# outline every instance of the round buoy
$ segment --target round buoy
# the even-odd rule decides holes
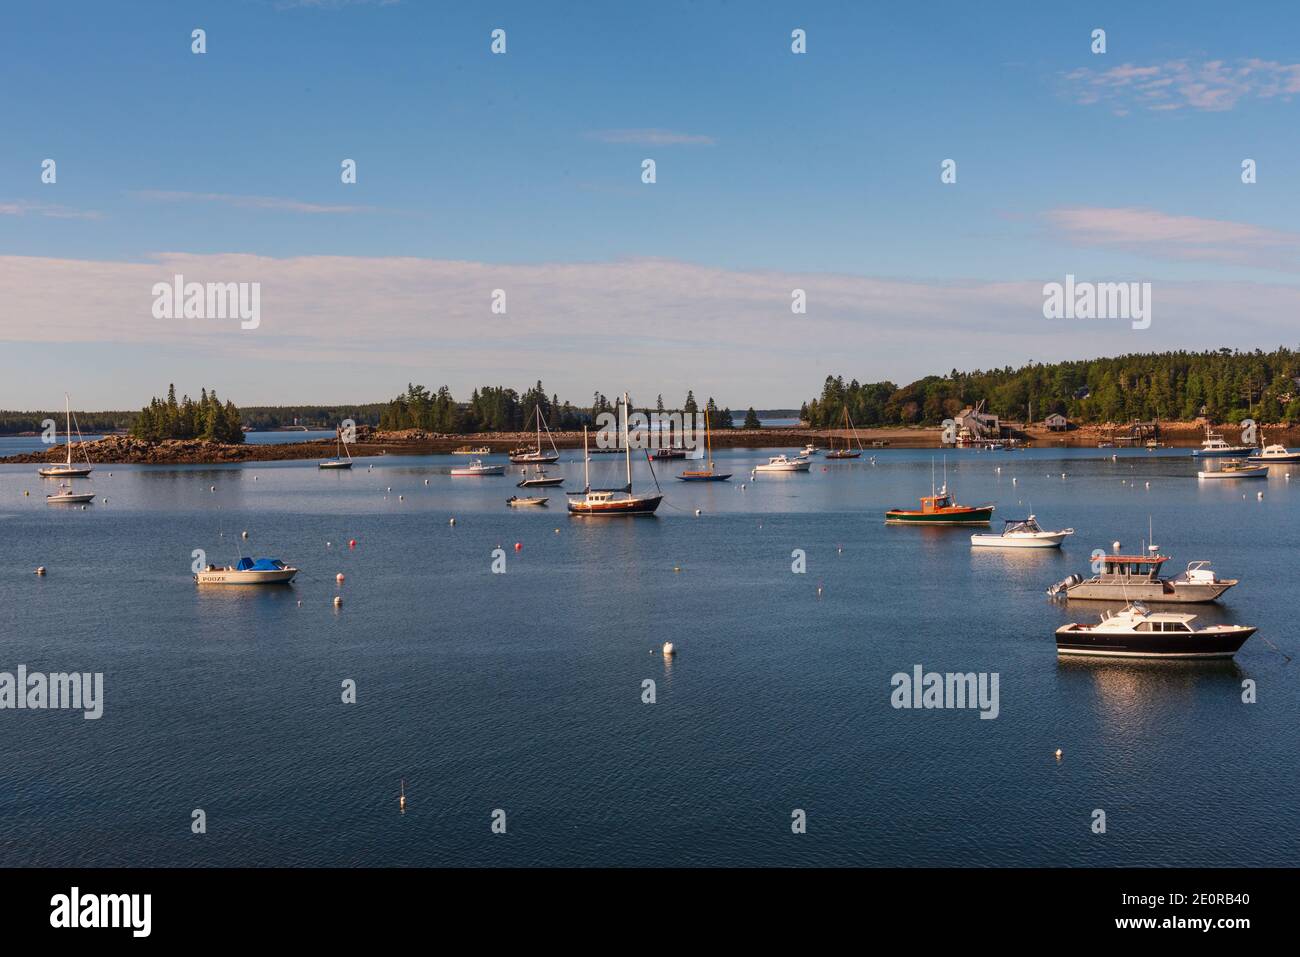
[[[244,539],[248,539],[249,535],[247,531],[246,530],[241,533],[241,537]]]
[[[1117,540],[1112,543],[1113,550],[1117,553],[1119,553],[1121,546],[1121,542]]]
[[[672,642],[665,642],[662,647],[662,654],[666,657],[671,657],[675,655],[675,648]]]
[[[695,516],[698,517],[702,515],[702,510],[698,508],[694,511]]]
[[[46,567],[42,565],[37,567],[36,572],[35,572],[37,576],[45,576],[46,572]]]
[[[674,566],[674,569],[673,569],[675,573],[680,573],[681,569],[680,566]]]
[[[335,596],[333,600],[333,606],[338,607],[342,605],[342,600],[341,596]]]
[[[86,510],[86,506],[82,504],[81,509],[82,511]]]
[[[399,501],[404,501],[404,495],[400,495],[399,493]]]
[[[340,572],[336,576],[336,582],[341,585],[345,580],[344,574]]]
[[[449,525],[453,526],[457,523],[455,518],[451,518],[450,520],[449,518]]]
[[[1264,493],[1262,492],[1257,492],[1257,500],[1258,500],[1262,501],[1264,497]]]
[[[387,487],[386,490],[386,492],[391,493],[391,487]]]
[[[303,601],[299,600],[297,602],[297,607],[301,607]]]
[[[427,486],[429,485],[429,480],[427,479],[424,480],[424,485]]]
[[[522,543],[516,542],[514,545],[514,551],[522,551]]]
[[[557,528],[553,530],[555,534],[559,534],[561,529]]]
[[[30,496],[30,492],[27,490],[24,491],[24,496]]]
[[[1062,756],[1062,751],[1059,747],[1055,752],[1055,756],[1059,761]]]
[[[817,595],[820,597],[823,593],[823,587],[822,585],[818,585],[817,590]]]
[[[356,546],[356,540],[354,539],[350,539],[348,545],[349,543],[349,548],[355,548]]]
[[[213,485],[209,487],[211,492],[215,492],[215,485]]]
[[[106,497],[102,499],[102,502],[103,504],[107,504],[108,502],[108,498]]]

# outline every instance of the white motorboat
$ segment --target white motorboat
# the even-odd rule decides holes
[[[85,451],[85,442],[81,442],[83,454],[86,458],[85,466],[73,465],[72,454],[72,421],[70,411],[70,397],[65,393],[65,405],[67,448],[67,457],[65,463],[45,467],[38,469],[38,474],[43,477],[61,478],[88,477],[93,470],[89,461],[88,455]],[[79,427],[78,438],[80,439]]]
[[[1269,472],[1268,464],[1254,464],[1238,459],[1231,459],[1215,469],[1209,469],[1199,470],[1197,474],[1199,479],[1229,479],[1260,478],[1267,477]]]
[[[1265,445],[1261,448],[1251,453],[1248,458],[1248,462],[1269,464],[1278,463],[1291,463],[1300,462],[1300,451],[1293,451],[1280,444],[1275,443]],[[1261,445],[1263,440],[1261,435]]]
[[[73,492],[71,484],[61,483],[58,487],[59,491],[47,494],[46,499],[47,504],[88,504],[94,501],[94,492]]]
[[[473,447],[469,446],[464,446],[454,449],[450,454],[456,455],[468,455],[479,456],[491,454],[491,449],[486,446]]]
[[[1202,447],[1192,452],[1193,457],[1217,457],[1238,456],[1248,454],[1254,451],[1253,446],[1232,446],[1225,441],[1220,434],[1211,430],[1207,424],[1206,431],[1206,437],[1202,443]]]
[[[1027,519],[1005,519],[1002,533],[977,533],[971,536],[972,546],[1007,548],[1059,548],[1063,539],[1075,533],[1073,528],[1052,531],[1043,529],[1038,523],[1035,516],[1031,514]]]
[[[802,457],[791,458],[783,454],[769,458],[767,463],[755,466],[753,472],[792,472],[809,471],[811,463],[809,459]]]
[[[235,566],[218,566],[210,563],[201,571],[194,575],[195,583],[202,585],[238,585],[289,584],[300,570],[277,559],[242,557]]]
[[[1172,613],[1151,613],[1142,603],[1134,602],[1118,613],[1104,614],[1098,624],[1070,623],[1055,630],[1058,655],[1174,658],[1231,658],[1257,629],[1252,626],[1219,624],[1197,630],[1192,624],[1198,616]]]
[[[499,476],[504,474],[505,464],[486,464],[480,459],[474,459],[468,466],[456,467],[450,470],[451,476]]]
[[[821,451],[818,447],[811,443],[807,443],[799,453],[801,457],[809,458]]]
[[[548,502],[548,497],[527,497],[513,496],[507,500],[507,505],[511,507],[535,507],[546,506]]]

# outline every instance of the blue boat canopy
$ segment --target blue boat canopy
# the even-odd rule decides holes
[[[280,570],[285,567],[283,562],[279,559],[267,558],[260,558],[255,560],[249,557],[242,557],[235,568],[240,571],[254,570],[255,571],[269,571]]]

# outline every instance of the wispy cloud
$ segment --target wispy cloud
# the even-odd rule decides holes
[[[1300,92],[1300,64],[1288,64],[1252,58],[1232,61],[1219,60],[1199,61],[1179,59],[1148,65],[1123,64],[1103,70],[1082,68],[1063,74],[1067,95],[1083,105],[1103,104],[1119,115],[1125,115],[1133,110],[1166,111],[1189,109],[1204,111],[1225,111],[1248,99],[1265,100],[1279,98],[1286,102]]]
[[[0,216],[14,216],[19,217],[28,215],[59,219],[81,219],[92,220],[102,218],[100,212],[93,210],[82,210],[55,204],[37,203],[22,201],[0,202]]]
[[[693,134],[663,129],[649,128],[640,129],[616,129],[587,132],[586,137],[604,143],[658,146],[667,145],[715,145],[717,141],[714,137],[701,134]]]
[[[1096,247],[1106,247],[1167,260],[1214,262],[1242,266],[1300,272],[1300,233],[1266,228],[1239,222],[1165,213],[1157,210],[1132,207],[1113,208],[1079,207],[1054,209],[1043,217],[1055,233],[1069,242]]]
[[[130,194],[144,199],[162,202],[192,202],[215,203],[236,207],[293,212],[307,214],[348,214],[380,212],[380,208],[363,205],[341,205],[312,203],[285,198],[249,195],[160,190],[139,190]]]

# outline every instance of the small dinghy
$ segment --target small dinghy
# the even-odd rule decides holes
[[[1193,627],[1194,615],[1149,612],[1143,604],[1134,602],[1119,612],[1103,615],[1097,624],[1070,623],[1055,630],[1058,655],[1176,658],[1231,658],[1258,628],[1244,625],[1216,625],[1199,629]]]
[[[475,459],[467,466],[452,468],[449,473],[453,476],[500,476],[504,474],[505,464],[485,464],[479,459]]]
[[[287,584],[295,577],[299,570],[278,559],[242,557],[235,566],[219,566],[210,564],[193,576],[196,584],[243,585],[274,584]]]
[[[977,533],[971,536],[972,546],[1007,548],[1059,548],[1064,538],[1074,534],[1074,529],[1070,528],[1054,531],[1045,530],[1037,523],[1035,515],[1030,514],[1027,519],[1006,519],[1001,534]]]
[[[1199,479],[1228,479],[1261,478],[1268,477],[1269,469],[1266,464],[1252,464],[1239,459],[1227,461],[1218,468],[1201,470],[1197,474]]]
[[[507,505],[511,507],[533,507],[546,506],[548,501],[548,497],[529,497],[513,496],[507,500]]]

